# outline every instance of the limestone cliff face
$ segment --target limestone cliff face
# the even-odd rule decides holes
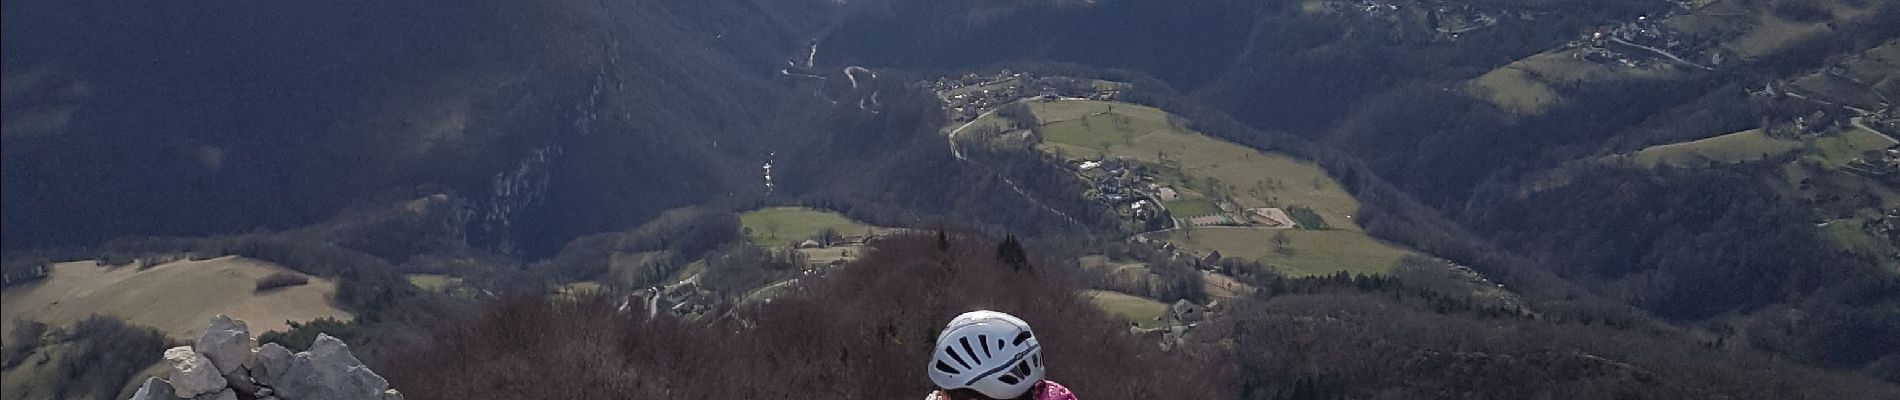
[[[294,353],[275,343],[258,346],[244,322],[219,314],[192,346],[181,346],[167,350],[164,357],[171,367],[163,379],[151,377],[132,395],[132,400],[230,400],[247,399],[270,400],[401,400],[403,395],[388,387],[388,382],[362,364],[342,341],[321,333],[309,351]]]

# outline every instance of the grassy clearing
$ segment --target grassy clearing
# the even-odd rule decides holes
[[[1142,263],[1129,261],[1111,260],[1102,255],[1091,255],[1082,257],[1078,261],[1083,269],[1103,275],[1114,285],[1132,284],[1136,282],[1143,282],[1156,276]]]
[[[1550,85],[1519,68],[1514,64],[1488,72],[1469,82],[1468,91],[1474,96],[1487,101],[1501,108],[1522,115],[1535,115],[1540,114],[1562,99]]]
[[[1828,168],[1838,168],[1863,156],[1865,152],[1884,149],[1892,144],[1877,134],[1858,129],[1853,129],[1839,134],[1817,138],[1812,141],[1812,151],[1815,158],[1824,166]]]
[[[409,274],[404,276],[411,285],[423,290],[431,292],[441,293],[462,282],[460,278],[442,274]]]
[[[1408,251],[1377,240],[1358,232],[1334,230],[1276,230],[1261,228],[1197,228],[1187,232],[1171,231],[1160,234],[1161,238],[1180,245],[1199,255],[1203,255],[1210,251],[1219,251],[1226,257],[1239,257],[1255,260],[1274,267],[1289,276],[1304,276],[1325,275],[1340,271],[1368,274],[1385,274]],[[1272,237],[1282,232],[1290,239],[1291,255],[1276,252]]]
[[[1301,205],[1314,208],[1337,228],[1357,231],[1358,225],[1350,223],[1350,217],[1358,208],[1358,202],[1315,164],[1278,153],[1264,153],[1255,149],[1196,133],[1183,132],[1167,125],[1168,114],[1155,108],[1130,104],[1095,101],[1061,101],[1045,104],[1031,110],[1050,110],[1047,116],[1038,111],[1038,117],[1050,125],[1073,123],[1063,128],[1086,128],[1085,132],[1063,134],[1088,139],[1072,140],[1093,145],[1076,145],[1050,139],[1043,144],[1044,149],[1059,149],[1071,159],[1094,157],[1102,152],[1101,142],[1108,141],[1107,156],[1124,158],[1154,166],[1161,171],[1178,171],[1179,179],[1165,172],[1158,177],[1161,181],[1175,180],[1211,198],[1228,198],[1243,208],[1279,207]],[[1073,110],[1106,110],[1111,103],[1115,114],[1127,115],[1127,124],[1100,124],[1092,122],[1086,127],[1058,117],[1077,114]],[[1045,138],[1051,130],[1045,125]]]
[[[1652,168],[1665,164],[1676,167],[1699,167],[1716,164],[1750,161],[1787,153],[1801,148],[1801,142],[1768,137],[1760,128],[1693,141],[1648,147],[1630,156],[1631,161],[1639,165]]]
[[[1218,213],[1212,198],[1228,199],[1241,208],[1306,206],[1327,221],[1332,230],[1288,232],[1302,251],[1302,243],[1312,248],[1287,256],[1272,253],[1269,244],[1279,230],[1206,228],[1194,230],[1194,240],[1176,241],[1167,234],[1157,236],[1200,252],[1217,251],[1275,264],[1295,275],[1317,275],[1343,270],[1360,273],[1384,273],[1405,251],[1366,236],[1352,218],[1360,203],[1315,164],[1277,153],[1264,153],[1252,148],[1171,127],[1166,112],[1146,106],[1096,101],[1039,102],[1031,108],[1045,124],[1044,150],[1058,150],[1072,159],[1103,155],[1128,159],[1156,167],[1160,183],[1176,185],[1186,193],[1199,192],[1206,198],[1189,198],[1166,203],[1177,218]],[[1121,123],[1100,123],[1091,113],[1107,112],[1112,105],[1113,113],[1125,116]]]
[[[1858,8],[1843,1],[1816,1],[1819,5],[1829,10],[1832,21],[1799,22],[1782,19],[1772,9],[1774,2],[1720,1],[1717,5],[1696,10],[1698,25],[1711,25],[1701,30],[1734,35],[1721,43],[1742,58],[1752,58],[1779,52],[1794,44],[1829,33],[1834,30],[1830,25],[1865,23],[1868,18],[1875,16],[1874,8],[1865,3]]]
[[[1082,295],[1099,308],[1112,315],[1122,318],[1143,328],[1153,328],[1161,326],[1158,318],[1167,312],[1167,305],[1155,300],[1114,291],[1096,290],[1085,290]]]
[[[1164,205],[1173,216],[1177,218],[1183,218],[1216,214],[1222,212],[1213,201],[1205,198],[1194,198],[1192,199],[1184,199],[1166,202]]]
[[[1863,220],[1857,219],[1837,219],[1828,221],[1827,225],[1822,228],[1824,236],[1843,250],[1865,254],[1875,254],[1880,248],[1880,244],[1876,239],[1865,232]]]
[[[6,288],[0,295],[5,307],[0,309],[0,320],[31,319],[58,326],[68,325],[94,314],[106,314],[124,319],[129,323],[154,327],[174,338],[193,338],[215,315],[224,314],[246,321],[253,332],[288,329],[287,320],[304,321],[327,317],[350,321],[352,315],[333,306],[328,298],[336,292],[336,284],[330,280],[312,277],[308,284],[261,292],[254,292],[257,279],[278,272],[295,272],[281,266],[253,259],[231,256],[197,261],[176,261],[141,270],[135,266],[97,267],[91,260],[53,264],[51,276],[43,281]]]
[[[1350,222],[1350,216],[1358,210],[1358,201],[1315,164],[1276,153],[1262,153],[1254,149],[1198,134],[1183,133],[1169,130],[1147,135],[1137,140],[1134,148],[1117,150],[1116,155],[1151,163],[1159,162],[1158,157],[1166,156],[1167,163],[1177,166],[1197,190],[1206,193],[1218,193],[1218,197],[1230,199],[1241,208],[1307,206],[1322,214],[1338,228],[1356,231],[1360,228]]]
[[[1230,301],[1241,296],[1253,293],[1256,289],[1229,276],[1207,271],[1202,271],[1201,275],[1204,288],[1212,301]]]
[[[1582,50],[1577,49],[1542,53],[1530,56],[1513,63],[1509,67],[1519,69],[1528,73],[1533,78],[1543,82],[1585,81],[1624,78],[1628,77],[1641,78],[1664,78],[1673,76],[1677,67],[1670,63],[1662,62],[1637,68],[1609,65],[1581,59]]]
[[[1819,72],[1795,80],[1792,85],[1802,91],[1811,93],[1820,98],[1847,105],[1871,109],[1877,109],[1882,99],[1881,95],[1873,88],[1841,78],[1825,72]]]
[[[1754,25],[1741,35],[1722,44],[1740,56],[1746,58],[1752,58],[1777,52],[1791,44],[1826,33],[1830,30],[1822,23],[1799,23],[1785,20],[1775,16],[1770,12],[1763,10]]]
[[[1030,109],[1042,123],[1075,120],[1087,115],[1111,112],[1137,119],[1166,123],[1168,113],[1159,109],[1129,103],[1086,100],[1062,100],[1060,101],[1027,101]]]
[[[807,239],[827,228],[836,230],[840,235],[860,235],[872,231],[886,231],[888,228],[877,228],[863,224],[837,213],[805,207],[772,207],[739,214],[742,226],[751,232],[746,237],[751,244],[762,246],[780,246]]]
[[[1130,146],[1136,138],[1167,128],[1164,121],[1157,121],[1141,118],[1135,118],[1119,113],[1113,114],[1094,114],[1079,118],[1046,124],[1042,128],[1044,140],[1068,145],[1095,149],[1099,152],[1106,146]]]

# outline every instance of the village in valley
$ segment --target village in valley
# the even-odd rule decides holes
[[[1304,2],[1303,9],[1309,14],[1383,21],[1393,25],[1403,32],[1415,33],[1434,41],[1454,41],[1463,35],[1493,27],[1507,20],[1534,21],[1537,15],[1529,11],[1511,9],[1494,5],[1441,0],[1321,0]]]
[[[944,77],[915,84],[937,92],[950,125],[943,131],[960,159],[968,146],[1029,149],[1075,177],[1080,196],[1119,216],[1126,239],[1104,254],[1082,257],[1083,268],[1103,275],[1106,282],[1086,295],[1106,310],[1129,319],[1138,333],[1154,336],[1164,344],[1179,340],[1195,323],[1220,310],[1220,301],[1259,290],[1240,279],[1252,264],[1288,276],[1370,276],[1391,273],[1402,258],[1420,254],[1367,236],[1352,219],[1359,203],[1314,163],[1233,143],[1192,131],[1189,121],[1159,109],[1125,101],[1126,83],[1005,70],[994,73]],[[1426,262],[1433,276],[1467,292],[1480,293],[1500,308],[1514,304],[1511,295],[1477,273],[1442,262]],[[1207,290],[1207,302],[1176,301],[1162,304],[1153,299],[1165,297],[1160,269],[1183,266],[1199,276],[1197,285]]]
[[[934,91],[943,102],[953,122],[968,122],[987,112],[1009,103],[1032,97],[1044,100],[1063,99],[1085,99],[1107,101],[1116,100],[1123,84],[1099,80],[1057,76],[1040,76],[1004,69],[999,72],[989,75],[970,73],[955,77],[942,77],[932,81],[921,82],[917,85]]]
[[[1156,162],[1145,162],[1136,158],[1100,154],[1089,156],[1066,157],[1067,153],[1056,151],[1051,154],[1086,184],[1087,191],[1082,195],[1117,211],[1139,232],[1168,230],[1184,226],[1254,226],[1275,229],[1289,229],[1298,226],[1285,210],[1275,207],[1243,208],[1212,190],[1197,190],[1187,187],[1195,183],[1170,164],[1166,153],[1158,153]],[[1127,116],[1115,112],[1118,103],[1127,111],[1146,107],[1115,101],[1126,84],[1115,82],[1060,76],[1043,76],[1003,70],[993,75],[967,74],[955,79],[947,77],[923,84],[937,92],[952,122],[969,125],[976,124],[978,119],[1008,106],[1020,107],[1024,110],[1058,108],[1057,102],[1080,101],[1083,106],[1103,106],[1101,110],[1078,115],[1084,123],[1098,117],[1110,120],[1110,128],[1123,131],[1138,130]],[[1025,127],[1026,124],[1050,125],[1061,121],[1045,121],[1037,116],[1006,116],[1007,122],[976,130],[992,136],[1007,136],[1014,130],[1032,136],[1043,126]],[[1183,122],[1169,114],[1165,120],[1168,129],[1181,130]],[[1184,204],[1192,206],[1174,210],[1170,206]],[[1259,182],[1264,185],[1277,184],[1275,179]]]

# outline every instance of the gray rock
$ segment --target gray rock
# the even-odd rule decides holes
[[[129,400],[178,400],[179,398],[173,395],[174,389],[170,383],[156,377],[149,377],[132,396]]]
[[[212,319],[210,326],[200,335],[194,347],[212,361],[218,368],[220,375],[230,374],[248,362],[255,344],[246,324],[242,321],[235,320],[225,315],[218,315]]]
[[[268,343],[257,349],[254,362],[255,366],[251,369],[251,376],[257,383],[272,387],[277,377],[281,376],[288,366],[293,354],[277,343]]]
[[[279,397],[292,400],[320,399],[329,400],[382,400],[388,385],[387,381],[373,372],[352,355],[343,342],[326,334],[320,334],[309,351],[295,354],[290,360],[288,367],[279,376],[275,377],[272,385]]]
[[[249,350],[250,355],[244,357],[244,361],[241,366],[244,369],[253,371],[258,370],[257,355],[260,349],[254,348]]]
[[[216,393],[197,396],[192,400],[239,400],[234,390],[230,388],[226,388]]]
[[[173,385],[175,395],[179,397],[190,398],[206,394],[212,394],[224,389],[227,382],[218,372],[214,364],[206,357],[188,346],[178,346],[165,351],[164,358],[172,368],[167,380]]]
[[[404,400],[403,396],[400,392],[395,389],[388,389],[383,392],[381,400]]]
[[[241,368],[223,375],[227,382],[227,386],[240,392],[250,394],[255,393],[261,389],[253,380],[248,370]]]

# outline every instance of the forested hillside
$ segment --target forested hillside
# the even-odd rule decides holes
[[[335,284],[330,304],[354,319],[297,321],[268,340],[305,344],[320,331],[342,338],[413,398],[562,398],[607,387],[622,397],[880,397],[922,395],[925,381],[906,373],[943,319],[969,307],[1003,307],[1051,328],[1053,376],[1093,398],[1892,398],[1900,378],[1900,68],[1900,0],[1141,0],[339,1],[314,3],[1,0],[0,237],[7,291],[44,285],[54,263],[109,271],[241,255]],[[8,365],[32,353],[49,360],[75,338],[23,321],[38,337],[8,340]],[[101,398],[137,365],[65,369]],[[516,385],[507,379],[551,372],[576,379],[574,392]],[[587,336],[521,335],[550,327]],[[1182,310],[1212,310],[1206,320],[1185,321]]]

